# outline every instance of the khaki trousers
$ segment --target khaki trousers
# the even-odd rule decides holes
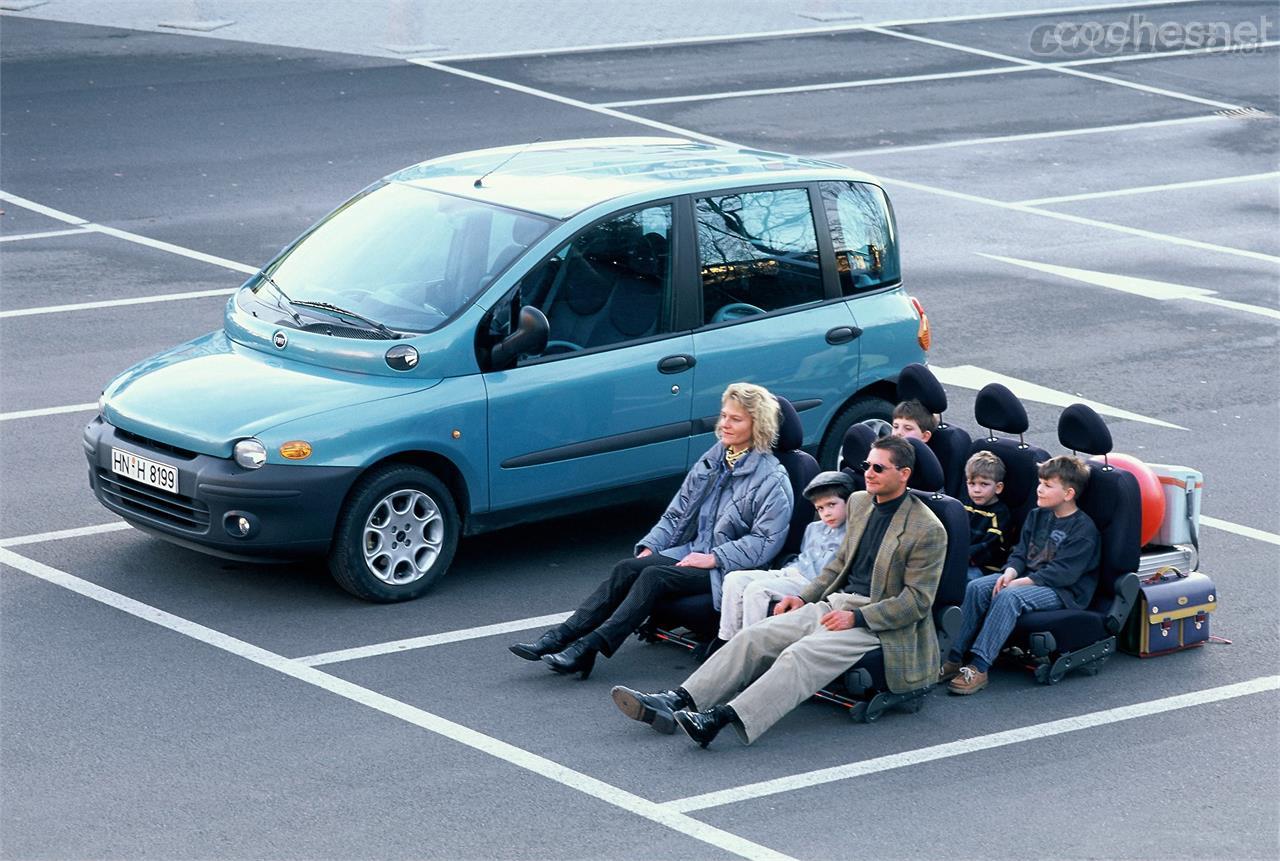
[[[780,616],[772,616],[743,630],[723,646],[681,685],[701,710],[727,701],[737,714],[742,726],[736,727],[746,743],[754,741],[791,710],[846,671],[866,653],[880,647],[878,635],[864,627],[831,632],[822,626],[819,620],[831,610],[850,610],[869,603],[868,597],[835,592],[824,601],[806,605]]]

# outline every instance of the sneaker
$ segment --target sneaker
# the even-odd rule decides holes
[[[962,695],[970,695],[986,687],[988,680],[988,673],[980,672],[972,665],[960,667],[956,678],[952,679],[948,686],[948,690],[952,693]]]
[[[948,682],[957,676],[961,668],[961,664],[956,661],[947,660],[941,667],[939,673],[939,682]]]

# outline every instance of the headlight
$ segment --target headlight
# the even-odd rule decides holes
[[[103,415],[104,410],[107,400],[105,396],[105,392],[101,393],[97,402],[97,409],[99,416]]]
[[[264,446],[258,439],[250,439],[242,440],[235,445],[233,452],[233,457],[237,464],[246,469],[256,469],[262,467],[266,461],[266,450]]]

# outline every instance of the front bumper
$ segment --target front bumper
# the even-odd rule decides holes
[[[295,558],[328,550],[337,516],[345,496],[361,471],[357,468],[268,464],[256,470],[246,470],[231,460],[178,449],[119,430],[98,416],[86,427],[83,438],[91,486],[100,503],[135,527],[182,546],[224,558],[252,561]],[[119,448],[178,469],[178,494],[168,493],[112,472],[112,448]],[[237,527],[242,518],[251,525],[247,535],[242,535]]]

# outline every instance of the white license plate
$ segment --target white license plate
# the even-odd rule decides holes
[[[174,494],[178,494],[178,473],[175,467],[153,461],[124,450],[112,448],[112,468],[113,472],[139,482]]]

